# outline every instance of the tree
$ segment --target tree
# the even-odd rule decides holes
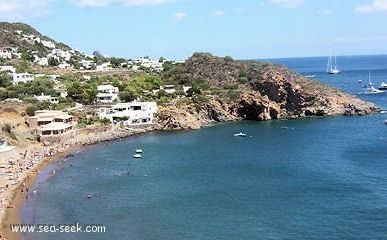
[[[171,70],[174,66],[173,62],[171,61],[164,61],[162,67],[163,65],[163,71],[165,72]]]
[[[91,83],[82,83],[78,81],[74,81],[74,82],[70,84],[67,86],[67,90],[68,96],[72,98],[73,100],[77,102],[81,102],[86,104],[90,104],[96,101],[96,97],[98,92],[97,90],[97,86],[95,84]]]
[[[133,92],[129,91],[123,91],[118,94],[119,99],[124,102],[130,102],[135,100],[137,96],[135,96],[135,94]]]
[[[0,87],[6,87],[12,85],[12,76],[4,72],[1,72],[0,75]]]
[[[97,99],[97,97],[96,97],[98,93],[97,86],[94,84],[86,84],[83,90],[83,95],[82,102],[86,104],[90,104],[96,101]]]
[[[73,82],[67,86],[67,92],[69,97],[73,99],[73,100],[77,102],[81,102],[83,93],[82,85],[79,81],[75,81]]]
[[[27,61],[31,62],[32,60],[33,62],[34,57],[29,53],[27,51],[23,51],[21,55],[21,59]]]
[[[110,62],[113,67],[117,67],[115,68],[122,66],[120,65],[126,61],[124,58],[118,58],[112,57],[111,59],[110,57]]]
[[[7,99],[8,97],[8,92],[4,90],[0,89],[0,99],[1,101]]]
[[[54,66],[58,66],[59,64],[59,60],[57,58],[51,57],[48,59],[48,65],[53,67]]]
[[[18,66],[17,65],[16,72],[20,73],[27,72],[30,70],[30,66],[28,62],[26,60],[22,60]]]
[[[147,76],[133,78],[129,83],[125,89],[125,91],[129,91],[134,93],[133,94],[137,96],[141,96],[142,95],[144,91],[151,91],[155,89],[159,89],[161,81],[160,77],[153,75],[145,75]]]

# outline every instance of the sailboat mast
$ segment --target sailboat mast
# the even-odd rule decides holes
[[[327,67],[326,70],[328,73],[331,72],[332,69],[331,56],[329,55],[327,63]]]

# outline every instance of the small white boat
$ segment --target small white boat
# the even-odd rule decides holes
[[[387,119],[386,120],[385,118],[384,123],[387,124]]]
[[[247,134],[240,132],[239,133],[235,133],[234,136],[237,137],[246,137],[247,135]]]
[[[143,150],[141,149],[136,149],[135,152],[138,153],[143,153]]]
[[[384,93],[384,91],[377,89],[374,87],[372,81],[371,83],[370,71],[369,74],[369,81],[368,85],[365,85],[364,88],[364,93],[367,94],[379,94]]]
[[[379,94],[384,93],[384,91],[377,89],[371,85],[370,84],[366,87],[365,88],[364,93],[367,94]]]
[[[137,153],[138,154],[134,154],[133,157],[136,158],[141,158],[143,156],[141,154]]]
[[[382,90],[387,90],[387,83],[382,82],[379,86],[379,88],[377,89]]]

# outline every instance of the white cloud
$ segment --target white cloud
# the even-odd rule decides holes
[[[356,13],[367,13],[379,11],[387,11],[387,0],[375,0],[369,5],[363,5],[355,8],[354,11]]]
[[[328,15],[332,14],[333,10],[331,9],[324,9],[320,11],[320,14],[323,15]]]
[[[177,19],[181,19],[187,16],[187,14],[183,12],[179,12],[175,14],[175,16]]]
[[[284,8],[296,8],[302,5],[305,1],[306,0],[270,0],[270,3],[277,4]]]
[[[170,2],[174,2],[176,0],[69,0],[70,3],[77,6],[86,7],[101,7],[108,6],[113,4],[117,4],[125,6],[129,6],[150,5],[156,5]]]
[[[339,43],[359,42],[363,42],[378,41],[385,41],[387,40],[387,36],[376,36],[378,37],[374,37],[358,38],[338,38],[334,39],[334,42]]]
[[[27,18],[41,16],[45,14],[49,11],[48,4],[53,1],[51,0],[0,0],[0,19],[7,21],[13,21],[17,20],[18,21],[23,20],[24,22]]]
[[[214,12],[211,16],[216,17],[221,17],[226,15],[241,14],[246,10],[243,8],[239,8],[234,10],[228,11],[218,10]]]
[[[223,16],[227,14],[227,12],[221,10],[217,10],[214,14],[215,17],[219,17]]]

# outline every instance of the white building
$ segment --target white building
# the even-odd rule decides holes
[[[160,91],[161,90],[165,91],[167,93],[171,94],[176,92],[174,85],[163,85],[165,86],[160,86],[160,88],[152,91],[154,92],[152,93],[156,93]]]
[[[12,59],[12,53],[6,49],[4,49],[4,48],[0,50],[0,58]]]
[[[81,63],[83,67],[83,68],[88,69],[92,69],[94,65],[94,61],[90,60],[82,60]]]
[[[13,84],[18,84],[16,83],[25,82],[23,83],[34,81],[35,77],[33,74],[25,73],[13,73]]]
[[[12,66],[0,66],[0,72],[4,72],[15,73],[16,69]]]
[[[53,97],[50,95],[45,95],[42,93],[41,95],[37,96],[34,97],[40,102],[48,102],[58,104],[59,102],[59,98],[57,97]]]
[[[38,64],[43,66],[47,66],[48,64],[48,59],[47,57],[43,57],[41,58],[36,55],[34,57],[34,62]]]
[[[61,69],[70,69],[73,67],[68,63],[64,62],[60,64],[57,66]]]
[[[53,49],[55,48],[55,43],[52,42],[47,40],[41,40],[41,42],[45,47]]]
[[[119,91],[118,87],[115,87],[109,84],[104,84],[106,85],[99,85],[97,88],[98,92],[97,97],[97,102],[108,103],[112,103],[113,101],[118,99],[118,95]]]
[[[157,106],[156,102],[139,102],[133,101],[135,102],[123,103],[119,103],[115,105],[111,108],[101,108],[99,114],[99,118],[102,119],[106,118],[113,122],[120,122],[125,125],[133,125],[152,124],[153,122],[154,115],[157,111]]]
[[[30,117],[26,119],[26,121],[29,127],[37,129],[38,134],[42,137],[63,135],[69,132],[73,129],[74,122],[72,116],[66,113],[61,111],[51,110],[40,110],[35,112],[35,116]]]
[[[110,62],[103,62],[105,63],[101,63],[101,64],[96,66],[96,70],[98,71],[111,70],[112,68]]]

